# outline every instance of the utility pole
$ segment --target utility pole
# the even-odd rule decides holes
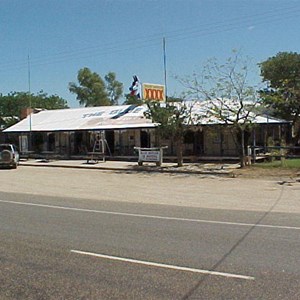
[[[28,81],[29,105],[29,137],[28,150],[31,151],[32,145],[32,117],[31,115],[32,111],[31,94],[31,85],[30,62],[30,58],[28,53]]]
[[[166,69],[167,71],[166,58],[166,44],[165,37],[163,37],[163,53],[164,69],[164,78],[165,90],[165,94],[166,102],[168,101],[167,96],[167,73]]]

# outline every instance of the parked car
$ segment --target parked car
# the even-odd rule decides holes
[[[10,167],[16,169],[19,162],[19,154],[16,148],[13,144],[0,144],[0,166],[3,167]]]

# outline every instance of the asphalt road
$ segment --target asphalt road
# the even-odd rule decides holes
[[[240,183],[237,188],[236,181],[212,179],[201,181],[192,177],[141,176],[132,174],[92,173],[90,180],[106,180],[109,185],[98,185],[98,192],[93,198],[90,191],[84,196],[83,192],[71,194],[65,182],[74,182],[79,175],[63,169],[56,171],[55,179],[53,170],[20,169],[16,171],[0,172],[0,299],[300,299],[300,214],[296,195],[300,187],[296,184],[286,185],[276,182],[262,182],[252,194],[261,193],[260,199],[253,199],[255,206],[242,203],[252,197],[238,192],[231,196],[231,191],[224,188],[230,186],[237,191],[244,191],[249,186],[249,182]],[[185,192],[187,200],[175,198],[172,203],[173,193],[170,189],[169,180],[176,183],[175,189],[186,189],[188,183],[200,185]],[[222,197],[217,188],[199,196],[200,191],[213,184],[223,187],[223,194],[227,203],[236,203],[235,208],[222,207]],[[39,187],[48,178],[48,182],[59,181],[65,186],[65,195],[55,187],[45,186],[40,192]],[[145,189],[145,193],[134,193],[129,186],[135,181]],[[11,189],[19,192],[9,191],[8,180],[22,175],[27,185],[17,181],[11,184]],[[112,190],[111,182],[119,182],[119,187],[123,187],[123,195],[116,194],[119,189]],[[153,190],[152,199],[147,193],[144,183],[151,187],[156,186],[160,191]],[[194,205],[199,198],[203,199],[203,205]],[[288,204],[293,204],[293,211],[289,211]],[[162,197],[154,204],[154,197]],[[210,201],[204,202],[205,194]],[[78,191],[82,185],[78,180]],[[80,176],[91,174],[84,172]],[[163,190],[166,185],[169,192]]]

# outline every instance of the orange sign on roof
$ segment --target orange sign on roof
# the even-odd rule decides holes
[[[144,100],[152,100],[161,101],[165,101],[165,86],[163,85],[153,84],[143,83],[142,89],[143,97]]]

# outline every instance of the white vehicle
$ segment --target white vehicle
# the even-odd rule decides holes
[[[13,144],[0,144],[0,166],[3,167],[10,167],[16,169],[19,162],[19,154],[16,148]]]

